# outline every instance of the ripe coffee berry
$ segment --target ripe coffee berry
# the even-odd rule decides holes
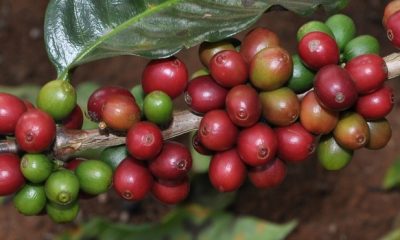
[[[134,98],[130,91],[124,88],[117,86],[103,86],[92,93],[88,100],[87,104],[87,108],[88,114],[91,120],[97,122],[101,121],[102,119],[102,114],[103,106],[109,96],[116,94],[119,95],[123,95],[131,98],[134,99]]]
[[[385,27],[386,27],[387,21],[389,17],[390,17],[394,14],[400,10],[400,0],[392,0],[394,1],[390,1],[385,7],[382,22]]]
[[[226,112],[222,110],[214,110],[205,114],[199,125],[199,134],[200,142],[208,149],[215,151],[223,151],[228,149],[232,147],[236,143],[236,139],[238,134],[238,130],[231,120]]]
[[[130,157],[127,157],[119,164],[114,173],[113,180],[113,186],[117,193],[123,198],[130,201],[138,201],[144,199],[151,190],[153,183],[153,178],[150,172],[145,165],[137,160]]]
[[[196,113],[203,114],[209,111],[217,109],[223,109],[225,105],[225,100],[228,90],[224,88],[218,84],[213,80],[211,76],[207,75],[195,78],[189,82],[187,89],[185,93],[185,101],[192,111]]]
[[[188,81],[188,71],[185,64],[180,60],[176,57],[173,56],[165,59],[161,59],[151,60],[147,65],[143,71],[141,81],[143,89],[146,94],[157,90],[165,92],[168,95],[173,99],[177,97],[185,91]]]
[[[239,53],[233,50],[226,50],[216,54],[210,61],[209,68],[211,75],[216,82],[222,86],[228,88],[234,87],[234,86],[245,83],[247,81],[248,73],[248,68],[246,63],[242,57]]]
[[[190,188],[190,184],[187,176],[182,179],[183,180],[172,181],[157,179],[154,183],[151,191],[152,191],[153,196],[160,201],[166,204],[176,204],[182,201],[188,196]]]
[[[27,109],[23,101],[17,97],[13,95],[6,93],[0,93],[0,133],[1,135],[12,134],[14,133],[16,125],[17,122],[20,117]]]
[[[337,64],[339,61],[339,49],[335,41],[332,37],[325,33],[321,32],[312,32],[305,35],[300,41],[298,45],[298,49],[299,55],[305,64],[310,68],[314,70],[318,70],[324,66],[331,64]]]
[[[72,170],[70,171],[75,171],[75,170],[82,162],[86,161],[85,159],[81,158],[74,158],[70,160],[63,166],[67,169]]]
[[[315,137],[309,132],[299,123],[295,123],[288,126],[276,128],[275,131],[278,141],[278,157],[283,160],[296,163],[304,161],[308,159],[315,150]]]
[[[218,191],[223,192],[231,192],[236,190],[244,183],[246,176],[246,168],[235,148],[227,151],[217,153],[212,157],[209,168],[209,178],[212,184]]]
[[[396,48],[400,48],[400,23],[399,25],[400,19],[400,11],[398,11],[395,13],[387,19],[386,25],[387,31],[387,36],[388,38]]]
[[[280,41],[277,35],[273,32],[268,29],[259,27],[255,28],[246,34],[240,46],[240,53],[247,64],[249,64],[255,55],[259,52],[265,48],[277,47],[280,45]]]
[[[356,101],[358,96],[356,87],[348,72],[340,67],[336,65],[328,65],[319,70],[315,77],[314,84],[314,90],[321,104],[325,107],[329,109],[337,111],[341,111],[350,108]]]
[[[258,123],[250,128],[243,129],[239,134],[237,144],[237,150],[243,161],[247,164],[251,166],[258,166],[263,165],[274,159],[276,155],[278,147],[278,142],[275,134],[273,130],[266,124],[262,123]]]
[[[137,122],[134,126],[130,128],[126,136],[126,146],[129,153],[134,157],[139,160],[147,160],[156,157],[161,150],[163,145],[163,139],[161,131],[158,126],[150,122]]]
[[[203,155],[212,155],[212,151],[203,146],[200,140],[198,132],[194,133],[196,134],[193,134],[191,141],[193,148],[199,153]]]
[[[141,112],[139,107],[136,103],[134,98],[129,97],[122,95],[117,95],[115,94],[108,97],[104,103],[101,115],[102,119],[107,126],[112,129],[120,131],[126,131],[136,123],[140,121],[141,116]]]
[[[261,116],[262,108],[260,100],[257,91],[253,88],[247,85],[238,85],[231,89],[228,93],[226,97],[226,110],[232,122],[238,126],[243,127],[248,127],[254,125],[258,121]]]
[[[66,128],[67,129],[81,129],[83,124],[83,119],[84,119],[82,110],[81,109],[79,105],[76,105],[75,107],[70,114],[66,118],[61,121],[62,126]]]
[[[0,196],[10,195],[10,194],[14,193],[20,189],[24,185],[25,179],[20,170],[20,160],[18,156],[14,154],[8,153],[0,153],[0,167],[1,171],[0,178]]]
[[[367,94],[381,87],[388,76],[388,72],[386,64],[384,60],[379,56],[375,54],[365,54],[356,57],[347,62],[345,68],[349,73],[351,77],[355,84],[357,90],[359,94]]]
[[[54,121],[50,115],[38,109],[34,109],[26,112],[20,117],[16,125],[15,132],[16,141],[19,147],[24,151],[31,153],[37,153],[42,152],[50,147],[55,137],[56,133],[56,126]]]
[[[394,104],[394,97],[393,90],[388,86],[384,86],[373,93],[359,97],[355,107],[357,113],[358,113],[368,120],[375,120],[383,118],[390,113],[393,108]]]
[[[234,42],[238,40],[231,38],[227,38],[229,39],[224,39],[220,41],[214,42],[202,42],[199,47],[199,58],[202,64],[207,68],[209,68],[209,64],[212,57],[219,52],[226,50],[235,50],[235,47]]]
[[[275,159],[261,166],[254,167],[250,168],[248,172],[248,176],[250,181],[255,187],[260,188],[272,188],[277,186],[281,184],[285,178],[287,172],[286,168],[286,164],[281,160],[279,158],[275,158]]]
[[[185,145],[177,142],[170,141],[164,143],[163,147],[159,155],[153,160],[149,164],[149,168],[152,174],[156,177],[161,179],[170,180],[175,180],[182,179],[191,170],[192,164],[192,160],[190,152]]]

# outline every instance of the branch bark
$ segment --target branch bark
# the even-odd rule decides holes
[[[84,150],[108,147],[113,146],[120,145],[125,143],[125,137],[123,134],[109,131],[103,131],[98,129],[90,130],[69,130],[62,128],[58,128],[55,142],[52,149],[52,153],[55,158],[63,160],[67,159],[71,155]],[[187,110],[174,113],[174,117],[169,127],[162,132],[164,139],[170,139],[197,129],[201,119],[201,117],[194,114]],[[400,76],[400,53],[394,53],[384,57],[388,70],[388,79],[392,79]],[[0,143],[0,153],[7,152],[17,153],[19,151],[18,146],[14,140],[2,140]]]

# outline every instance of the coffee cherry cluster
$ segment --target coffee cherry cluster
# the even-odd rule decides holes
[[[355,150],[364,147],[371,149],[379,149],[385,146],[391,137],[391,128],[385,117],[393,108],[393,90],[384,84],[388,74],[385,62],[379,55],[379,44],[373,36],[368,35],[356,36],[356,27],[351,18],[341,13],[329,18],[326,22],[314,21],[307,22],[297,31],[298,54],[291,55],[279,45],[279,39],[276,34],[265,28],[255,28],[246,35],[241,43],[237,40],[227,39],[217,42],[200,44],[199,57],[206,69],[189,82],[185,95],[185,100],[189,108],[195,113],[203,116],[198,131],[193,140],[194,147],[201,154],[212,155],[209,170],[209,178],[214,187],[220,191],[224,192],[237,190],[244,182],[247,176],[256,187],[265,188],[276,186],[285,179],[287,163],[299,163],[308,159],[317,148],[317,156],[324,168],[331,170],[337,170],[346,166],[351,159]]]
[[[88,100],[86,116],[98,125],[101,132],[126,136],[126,145],[103,150],[101,160],[77,158],[62,162],[52,156],[51,152],[58,129],[81,129],[85,115],[77,103],[74,87],[66,80],[53,80],[42,87],[37,98],[36,106],[7,93],[0,93],[0,134],[4,139],[15,138],[20,153],[0,153],[0,196],[15,194],[13,199],[15,207],[24,215],[34,215],[46,212],[55,222],[68,222],[73,220],[79,212],[78,198],[86,198],[104,193],[113,188],[117,194],[127,201],[140,201],[150,195],[166,204],[177,204],[188,196],[190,188],[189,174],[192,167],[192,157],[187,145],[174,141],[164,141],[162,131],[168,127],[173,119],[174,100],[183,95],[188,108],[195,114],[203,117],[190,143],[199,154],[211,156],[208,172],[211,184],[220,192],[236,191],[248,179],[257,188],[274,188],[285,180],[287,164],[304,162],[316,151],[322,166],[329,170],[338,170],[347,165],[356,150],[365,147],[369,149],[382,149],[391,138],[391,129],[386,117],[393,108],[393,90],[384,83],[388,76],[386,63],[379,55],[379,44],[373,36],[368,35],[356,36],[356,27],[349,16],[338,14],[329,18],[326,22],[312,21],[303,25],[297,32],[298,54],[290,54],[281,46],[278,35],[265,28],[256,28],[248,32],[242,41],[232,38],[211,43],[203,42],[199,47],[199,59],[205,68],[195,72],[189,82],[188,71],[184,62],[174,56],[168,58],[149,61],[142,73],[141,84],[130,90],[117,86],[103,86],[92,93]],[[397,13],[398,1],[394,1],[386,8],[384,21],[396,44],[395,36],[398,28],[392,19]]]
[[[111,183],[112,170],[102,162],[93,160],[84,163],[76,174],[60,168],[56,160],[52,159],[50,152],[56,136],[56,129],[58,125],[67,129],[81,129],[83,121],[83,114],[81,109],[76,103],[75,91],[68,82],[54,80],[45,85],[40,91],[37,101],[38,108],[34,107],[32,103],[24,101],[13,95],[5,93],[0,93],[0,134],[7,139],[14,138],[19,150],[19,154],[11,153],[0,153],[0,180],[1,184],[0,191],[0,196],[14,194],[13,202],[18,211],[25,215],[36,215],[45,212],[56,222],[67,222],[73,220],[79,211],[79,207],[76,201],[80,190],[98,194],[106,191]],[[109,175],[104,176],[100,182],[90,178],[98,174]],[[94,183],[97,187],[94,192],[92,189]],[[90,169],[84,166],[90,164]],[[59,107],[60,111],[54,111]]]
[[[184,145],[175,141],[164,142],[161,130],[169,125],[173,117],[173,100],[182,94],[186,88],[188,80],[188,72],[185,64],[175,56],[165,59],[153,60],[148,63],[142,74],[141,86],[132,90],[133,94],[127,89],[115,86],[105,86],[96,90],[89,98],[87,108],[91,120],[98,122],[101,129],[115,131],[126,135],[126,148],[129,155],[120,158],[118,163],[114,165],[113,186],[117,193],[123,198],[130,201],[139,201],[143,199],[151,192],[154,197],[167,204],[176,204],[187,197],[190,187],[188,174],[192,165],[192,159],[188,148]]]
[[[188,74],[185,64],[175,57],[150,61],[143,72],[142,86],[129,90],[116,86],[104,86],[93,92],[87,101],[87,117],[99,124],[99,129],[106,134],[110,131],[120,135],[126,135],[126,149],[128,154],[112,164],[106,161],[78,158],[73,158],[65,162],[54,159],[51,152],[56,136],[56,129],[82,129],[84,116],[82,110],[76,103],[76,93],[69,81],[61,80],[51,81],[42,87],[37,98],[37,108],[15,96],[5,93],[0,93],[0,134],[7,137],[14,137],[20,154],[4,153],[0,155],[1,185],[0,196],[14,194],[14,203],[19,212],[26,215],[36,215],[45,212],[56,222],[68,222],[73,220],[79,212],[78,199],[91,197],[107,192],[112,186],[122,198],[131,201],[143,200],[150,192],[157,199],[167,204],[176,204],[187,197],[190,187],[188,174],[193,164],[189,149],[183,144],[173,141],[164,142],[161,129],[166,128],[172,119],[173,99],[182,94],[186,88],[188,80]]]

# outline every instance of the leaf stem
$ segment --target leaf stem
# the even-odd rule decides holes
[[[65,81],[70,82],[71,76],[69,69],[66,69],[57,76],[57,79]]]

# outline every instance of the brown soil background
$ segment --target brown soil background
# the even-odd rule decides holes
[[[328,172],[323,170],[313,158],[301,165],[290,166],[287,179],[279,188],[272,190],[258,190],[246,184],[240,191],[239,197],[232,207],[233,213],[252,215],[276,222],[284,222],[294,219],[299,220],[299,227],[289,236],[291,240],[308,239],[361,239],[368,240],[377,239],[396,226],[400,219],[400,195],[398,191],[386,192],[381,189],[381,183],[386,170],[400,153],[397,144],[400,140],[400,111],[397,100],[395,108],[388,118],[392,125],[393,137],[385,149],[377,151],[359,150],[348,167],[338,172]],[[26,83],[34,83],[43,84],[57,76],[47,57],[43,40],[43,24],[44,12],[48,1],[42,0],[31,1],[21,0],[0,0],[0,85],[20,85]],[[124,56],[95,62],[79,67],[73,77],[73,84],[85,81],[95,81],[102,84],[114,84],[130,87],[139,82],[141,72],[148,60]],[[10,202],[0,205],[0,239],[53,239],[56,234],[74,228],[74,224],[64,225],[53,224],[46,216],[32,217],[24,217],[17,213]],[[371,0],[350,0],[350,4],[343,12],[353,17],[358,28],[358,34],[371,34],[378,38],[382,45],[382,56],[395,51],[386,39],[381,20],[384,6],[389,1]],[[256,25],[267,27],[279,34],[285,48],[294,54],[296,46],[295,34],[298,27],[307,20],[314,19],[324,20],[328,16],[323,11],[319,11],[310,17],[300,17],[288,12],[269,12]],[[112,193],[106,197],[83,201],[80,221],[96,216],[104,216],[114,219],[128,219],[121,210],[126,207],[122,200],[117,199]],[[141,209],[128,218],[133,222],[155,221],[168,211],[167,207],[148,199],[142,203]],[[178,56],[186,62],[191,73],[201,66],[196,55],[197,48],[181,51]],[[400,86],[394,79],[387,83],[395,88],[397,99],[400,94]],[[241,39],[244,33],[240,33],[237,38]]]

